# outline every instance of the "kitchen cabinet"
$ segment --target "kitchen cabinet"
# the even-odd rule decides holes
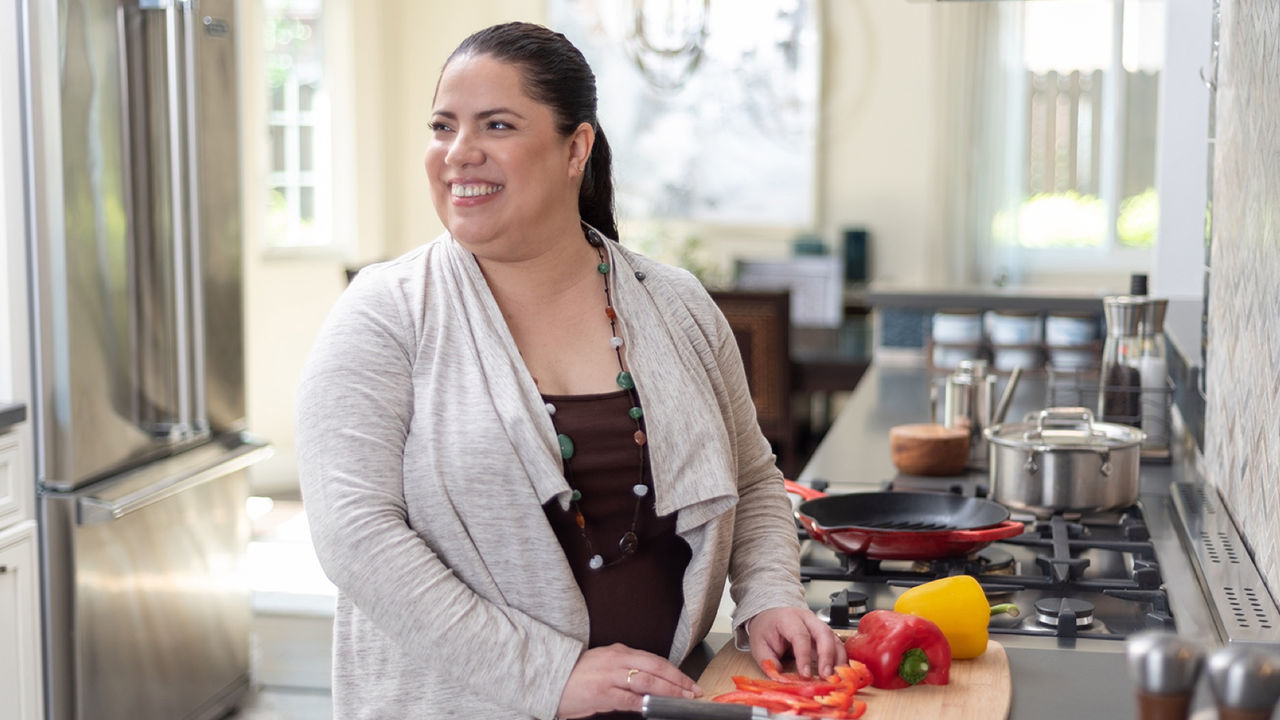
[[[25,470],[18,433],[0,431],[0,529],[29,517],[30,511],[27,500],[30,494],[30,479]]]
[[[36,720],[42,716],[41,701],[41,678],[36,539],[34,521],[26,520],[0,531],[0,699],[0,720]]]
[[[21,99],[19,89],[19,23],[0,22],[0,720],[37,720],[43,717],[41,625],[33,468],[31,455],[29,343],[27,327],[27,299],[24,193],[22,174]]]

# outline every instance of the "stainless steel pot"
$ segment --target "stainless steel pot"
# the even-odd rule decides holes
[[[1003,505],[1045,516],[1058,512],[1091,512],[1128,507],[1138,498],[1140,447],[1145,435],[1137,428],[1113,423],[1095,422],[1092,413],[1084,407],[1047,408],[1025,422],[1001,424],[988,428],[991,498]]]

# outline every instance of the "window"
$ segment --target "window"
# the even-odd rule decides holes
[[[330,128],[329,97],[325,82],[323,0],[264,0],[267,99],[268,167],[266,206],[266,244],[272,247],[326,247],[331,241]]]
[[[1009,201],[995,216],[992,231],[995,244],[1005,246],[998,258],[1027,268],[1082,269],[1104,262],[1113,267],[1138,268],[1148,265],[1156,233],[1155,153],[1157,122],[1157,90],[1164,52],[1164,0],[1043,0],[1007,6],[1000,20],[1006,38],[1014,38],[1005,59],[1016,66],[1004,76],[1016,86],[1009,89],[1014,113],[1005,151],[1012,156]]]

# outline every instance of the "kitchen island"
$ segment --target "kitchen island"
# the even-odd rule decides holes
[[[951,478],[925,478],[899,475],[890,461],[888,431],[894,425],[930,420],[930,373],[924,368],[882,367],[872,364],[796,480],[805,485],[825,481],[829,493],[875,492],[890,489],[954,491],[985,487],[987,473],[978,471]],[[1125,718],[1136,717],[1136,703],[1125,665],[1123,640],[992,633],[1006,649],[1012,673],[1012,719]],[[1214,621],[1176,531],[1170,488],[1173,481],[1192,482],[1192,471],[1180,464],[1143,464],[1141,472],[1140,500],[1179,633],[1211,646],[1218,642]],[[1026,373],[1016,389],[1008,418],[1013,421],[1045,405],[1045,377]],[[1196,697],[1196,707],[1208,707],[1209,699],[1203,681]],[[811,541],[805,543],[805,555],[826,549]]]

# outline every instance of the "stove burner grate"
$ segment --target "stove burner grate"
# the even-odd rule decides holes
[[[1156,628],[1171,628],[1175,625],[1155,552],[1138,506],[1118,513],[1073,520],[1060,516],[1034,522],[1028,532],[1016,538],[998,541],[966,557],[913,561],[880,560],[834,553],[835,565],[805,565],[800,572],[805,581],[832,581],[849,583],[848,589],[831,594],[831,605],[818,610],[835,627],[849,627],[868,609],[863,591],[879,594],[878,587],[907,588],[941,577],[965,574],[975,577],[989,597],[1011,593],[1036,606],[1036,613],[1022,621],[992,623],[990,632],[1005,634],[1122,639],[1133,630],[1133,622]],[[1094,594],[1142,605],[1124,613],[1124,620],[1112,618],[1116,608]],[[1099,565],[1087,576],[1092,557]],[[1103,602],[1099,611],[1092,602]]]
[[[1074,624],[1078,627],[1086,627],[1092,623],[1095,607],[1092,603],[1085,600],[1070,598],[1044,598],[1034,602],[1038,621],[1047,626],[1053,627]]]

